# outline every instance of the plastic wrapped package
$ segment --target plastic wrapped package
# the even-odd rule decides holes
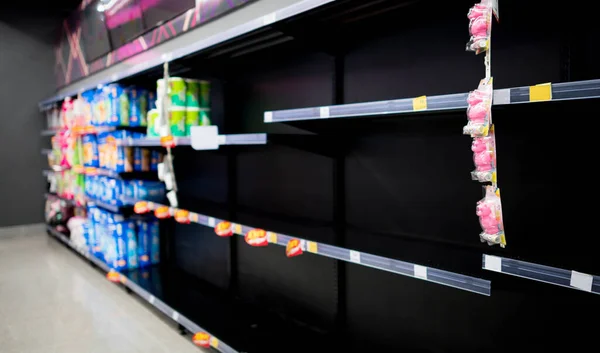
[[[501,199],[499,189],[491,185],[485,187],[485,197],[477,203],[476,213],[479,218],[482,229],[482,233],[480,233],[480,238],[482,242],[486,242],[490,245],[499,245],[502,247],[506,247],[506,242],[503,223]]]
[[[469,41],[467,44],[467,50],[476,52],[478,54],[487,51],[489,48],[491,34],[492,22],[493,6],[491,0],[482,0],[480,3],[476,4],[469,10],[468,17],[470,21],[469,26],[469,31],[471,36]]]
[[[475,170],[471,172],[472,179],[482,182],[489,182],[496,183],[497,178],[496,169],[495,136],[494,138],[493,125],[490,132],[487,137],[477,137],[473,139],[472,148],[474,155]]]
[[[493,82],[493,78],[489,78],[481,80],[478,88],[470,93],[467,99],[468,106],[467,111],[468,123],[463,129],[463,134],[473,137],[483,137],[488,135],[492,119]]]

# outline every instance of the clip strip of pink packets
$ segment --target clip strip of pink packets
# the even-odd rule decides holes
[[[486,78],[480,81],[478,88],[470,93],[467,100],[468,105],[467,112],[468,123],[463,129],[463,133],[473,138],[472,147],[475,170],[471,172],[472,179],[486,184],[484,188],[484,198],[477,203],[476,213],[479,218],[481,227],[480,240],[491,245],[507,246],[504,231],[500,193],[497,182],[496,145],[494,126],[492,122],[493,81],[491,75],[491,38],[492,20],[494,13],[497,17],[497,0],[483,0],[471,8],[468,14],[470,22],[469,27],[471,38],[467,45],[467,51],[473,51],[477,54],[486,52],[485,62],[486,66]]]

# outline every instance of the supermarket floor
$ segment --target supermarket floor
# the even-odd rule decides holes
[[[46,235],[44,225],[0,229],[0,352],[5,353],[110,353],[114,352],[141,353],[176,352],[180,353],[193,352],[197,353],[202,351],[193,345],[189,337],[181,336],[172,324],[164,321],[134,295],[129,295],[121,288],[107,281],[104,276],[53,238]]]

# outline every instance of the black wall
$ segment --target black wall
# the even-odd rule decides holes
[[[0,192],[2,199],[0,206],[0,227],[43,222],[43,194],[45,190],[45,181],[41,174],[43,167],[47,164],[39,150],[48,143],[39,137],[40,132],[45,126],[45,119],[38,109],[38,102],[49,97],[55,89],[54,74],[54,60],[53,45],[55,38],[55,29],[59,22],[59,15],[41,14],[32,14],[30,10],[4,9],[0,10],[0,86],[0,139],[2,146],[0,161],[3,171],[0,175]]]
[[[581,207],[599,194],[581,172],[585,160],[595,160],[593,137],[582,137],[586,130],[592,135],[597,123],[590,116],[600,108],[597,101],[535,104],[494,109],[494,119],[497,126],[499,181],[502,191],[508,247],[504,250],[480,244],[475,204],[482,197],[480,185],[469,178],[473,167],[470,138],[461,134],[466,118],[464,113],[378,119],[354,119],[285,124],[263,124],[263,111],[471,91],[484,75],[483,57],[464,51],[468,38],[466,13],[472,1],[449,2],[421,2],[352,27],[330,44],[334,54],[306,40],[230,61],[227,73],[221,77],[226,89],[223,127],[232,132],[273,132],[268,146],[243,148],[210,156],[212,169],[193,186],[186,181],[200,177],[178,172],[178,176],[199,199],[189,204],[192,209],[216,202],[212,215],[228,214],[232,220],[279,232],[492,280],[492,296],[488,297],[308,254],[296,259],[286,259],[282,248],[253,249],[239,239],[211,250],[201,250],[214,242],[198,231],[198,245],[189,244],[188,230],[175,233],[179,258],[187,259],[200,250],[223,255],[195,269],[185,268],[203,279],[226,260],[232,266],[223,278],[208,280],[220,286],[226,278],[239,298],[326,332],[340,331],[352,350],[387,352],[494,352],[550,349],[562,345],[581,350],[589,344],[576,337],[594,337],[594,325],[587,320],[600,314],[598,298],[594,295],[481,270],[481,255],[487,253],[596,274],[600,273],[600,263],[596,254],[600,242],[594,232],[595,208]],[[589,45],[597,30],[585,27],[573,37],[573,18],[568,10],[502,1],[502,24],[494,26],[493,61],[495,88],[502,88],[598,77],[592,64],[596,49]],[[181,152],[180,165],[192,165],[210,158]],[[212,194],[227,185],[227,194],[217,198]],[[306,23],[306,30],[333,22]],[[298,134],[283,137],[275,133]]]

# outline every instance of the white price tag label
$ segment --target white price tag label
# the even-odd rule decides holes
[[[502,258],[494,256],[486,255],[485,256],[485,269],[488,270],[498,272],[502,272]]]
[[[265,123],[269,123],[272,122],[273,117],[273,113],[271,112],[265,112],[264,115],[264,121]]]
[[[155,300],[155,297],[152,295],[151,294],[148,300],[150,304],[154,304]]]
[[[329,107],[321,107],[320,110],[320,118],[329,118],[330,116],[330,111]]]
[[[218,126],[191,126],[191,146],[196,150],[217,150],[219,147],[219,141]]]
[[[214,218],[210,217],[208,219],[208,226],[212,227],[216,227],[215,226],[216,223]]]
[[[273,23],[277,20],[277,17],[275,12],[268,14],[263,17],[263,23],[265,26],[269,25]]]
[[[357,251],[350,250],[350,261],[356,263],[360,263],[361,261],[360,253]]]
[[[585,291],[590,292],[592,291],[593,280],[593,276],[587,274],[574,271],[572,271],[570,283],[571,286]]]
[[[427,267],[419,265],[414,265],[414,275],[416,278],[427,279]]]
[[[177,322],[179,318],[179,313],[175,311],[174,311],[172,315],[172,319]]]

